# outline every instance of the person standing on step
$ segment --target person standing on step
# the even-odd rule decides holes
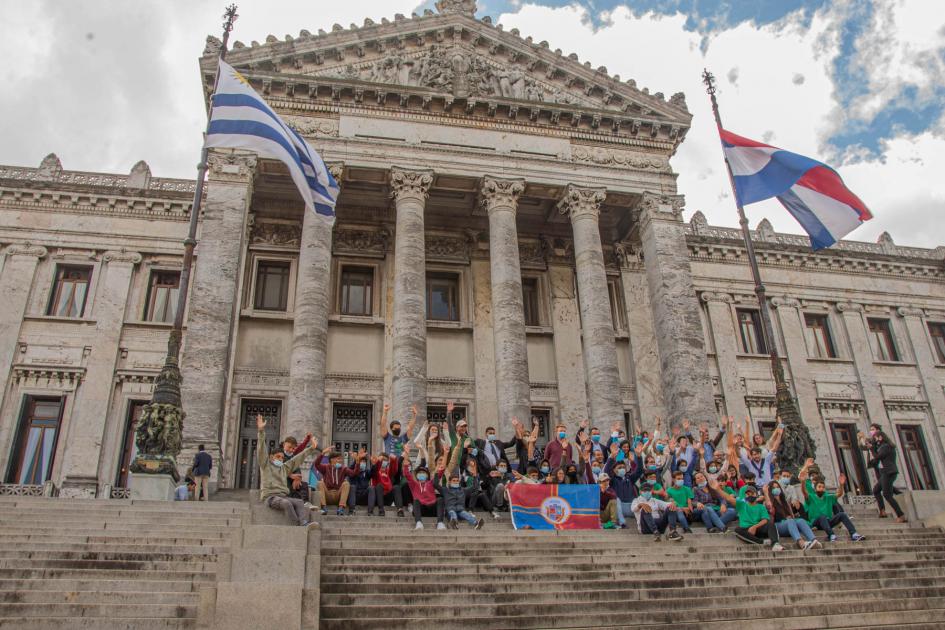
[[[656,542],[661,541],[663,533],[669,528],[670,532],[667,539],[676,542],[682,541],[684,537],[677,532],[677,509],[675,504],[658,499],[653,495],[653,486],[645,482],[641,487],[640,495],[631,503],[631,509],[637,520],[638,531],[643,534],[652,534]]]
[[[564,466],[568,463],[577,461],[574,447],[567,438],[567,433],[565,425],[559,423],[555,428],[555,439],[551,441],[545,446],[544,453],[544,459],[547,460],[551,470]]]
[[[388,425],[387,419],[390,408],[390,404],[384,404],[380,422],[380,433],[384,446],[384,452],[388,455],[399,455],[402,453],[404,444],[406,444],[417,420],[418,410],[415,404],[411,406],[411,416],[405,431],[400,421],[396,419],[392,420]]]
[[[342,517],[345,513],[345,507],[348,503],[350,488],[349,478],[356,473],[355,469],[344,466],[343,457],[340,452],[332,452],[331,446],[322,451],[322,456],[328,456],[328,462],[324,463],[324,457],[314,464],[322,477],[321,481],[318,486],[319,504],[322,516],[327,514],[327,506],[332,505],[337,506],[336,514]]]
[[[444,501],[442,496],[437,493],[435,482],[431,479],[429,470],[425,467],[416,467],[415,475],[409,460],[409,454],[410,448],[409,444],[404,444],[403,469],[403,475],[408,485],[413,498],[412,508],[415,521],[415,529],[423,529],[422,516],[436,515],[437,521],[437,529],[446,529],[444,522]]]
[[[308,454],[316,451],[317,441],[313,440],[308,448],[286,462],[282,448],[271,454],[267,453],[265,432],[266,422],[259,413],[256,418],[257,428],[257,458],[260,470],[260,498],[269,508],[283,511],[291,517],[298,525],[305,526],[310,523],[310,512],[301,499],[289,497],[288,474],[297,470]]]
[[[836,494],[827,492],[825,483],[821,478],[811,485],[807,483],[808,470],[809,464],[813,464],[813,460],[809,459],[804,468],[799,474],[805,499],[805,507],[810,525],[824,531],[827,535],[829,542],[834,542],[838,539],[833,528],[842,523],[847,530],[854,542],[865,540],[865,536],[858,533],[855,526],[847,513],[842,511],[834,513],[834,508],[839,498],[843,497],[846,480],[845,475],[841,474],[838,480],[839,485]],[[812,485],[813,491],[808,487]]]
[[[193,500],[209,501],[209,483],[212,466],[212,456],[204,450],[206,445],[200,444],[193,463],[193,470],[192,474],[196,487],[192,497]]]
[[[353,516],[356,512],[356,505],[361,505],[370,506],[370,499],[372,492],[372,481],[374,474],[373,465],[365,449],[362,448],[353,459],[352,468],[353,474],[349,483],[351,485],[348,497],[348,514]]]
[[[397,509],[397,517],[404,517],[403,502],[403,496],[401,486],[393,483],[393,478],[399,473],[399,458],[392,455],[379,455],[371,459],[372,469],[371,489],[368,498],[368,515],[373,517],[373,511],[376,505],[379,516],[384,516],[386,502],[393,502]]]
[[[784,547],[780,544],[778,532],[774,519],[769,510],[759,498],[758,490],[752,485],[745,485],[743,496],[722,495],[724,499],[735,506],[738,517],[738,526],[735,530],[736,537],[745,542],[762,546],[766,537],[772,541],[772,551],[783,551]]]
[[[878,477],[878,481],[874,486],[872,492],[878,506],[880,518],[886,518],[885,502],[889,503],[896,515],[896,521],[901,523],[908,522],[894,495],[894,482],[899,474],[896,458],[896,446],[892,444],[887,434],[877,424],[871,424],[870,429],[870,436],[868,440],[861,432],[859,438],[861,448],[868,451],[870,455],[869,467],[874,468]]]

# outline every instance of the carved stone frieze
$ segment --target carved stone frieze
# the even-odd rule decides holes
[[[543,269],[546,267],[547,249],[545,242],[540,239],[533,240],[528,239],[519,241],[519,257],[521,268]]]
[[[681,220],[682,212],[685,207],[685,197],[682,195],[670,195],[645,191],[642,196],[638,207],[641,212],[641,221],[645,222],[658,217],[666,219]]]
[[[439,378],[427,378],[428,391],[440,394],[454,394],[474,397],[475,385],[474,379],[441,377]]]
[[[301,233],[301,226],[297,223],[287,223],[267,221],[255,221],[252,227],[251,240],[252,244],[270,245],[284,247],[297,247],[300,245]]]
[[[613,253],[617,266],[626,270],[638,270],[643,268],[643,257],[642,252],[631,244],[626,242],[616,242],[613,247]]]
[[[208,155],[208,167],[211,179],[233,182],[246,182],[252,179],[256,169],[258,160],[255,153],[235,153],[218,150],[211,150]]]
[[[371,254],[383,256],[388,250],[390,243],[390,232],[385,229],[363,228],[347,226],[335,226],[333,241],[333,251],[337,253],[354,254],[360,255]]]
[[[429,170],[418,170],[396,167],[392,167],[390,173],[391,197],[396,200],[411,199],[425,201],[433,181],[433,172]]]
[[[436,9],[442,14],[461,14],[469,17],[473,17],[476,11],[476,0],[438,0],[435,4]]]
[[[574,251],[573,240],[542,235],[538,237],[541,242],[546,262],[560,264],[572,264],[574,259]]]
[[[248,387],[283,387],[288,386],[289,380],[289,375],[287,370],[278,370],[244,367],[246,368],[237,368],[234,372],[234,384],[239,386]]]
[[[128,251],[124,249],[108,251],[103,254],[102,259],[109,264],[114,263],[125,263],[135,265],[139,264],[142,260],[142,256],[140,253]]]
[[[363,373],[352,373],[341,372],[337,373],[328,373],[326,379],[326,389],[330,391],[347,390],[351,390],[359,392],[368,392],[379,393],[383,388],[383,384],[384,380],[381,376]]]
[[[596,220],[599,216],[601,203],[606,199],[606,188],[591,188],[581,187],[569,184],[563,196],[557,205],[559,212],[568,215],[573,219],[580,216],[593,216]]]
[[[301,135],[311,137],[338,137],[339,133],[339,121],[335,119],[300,116],[285,116],[284,119],[287,124]]]
[[[453,261],[462,262],[468,262],[470,253],[470,238],[466,235],[453,235],[431,234],[426,234],[426,254],[427,260]]]
[[[36,245],[27,242],[22,244],[10,244],[3,252],[8,256],[29,256],[42,259],[49,253],[45,247]]]
[[[480,205],[489,213],[496,209],[501,208],[505,209],[510,208],[515,211],[518,198],[525,189],[525,179],[507,179],[488,176],[483,179],[480,190]]]
[[[670,166],[668,160],[662,157],[643,154],[635,152],[588,145],[572,145],[571,152],[571,159],[575,162],[596,164],[606,166],[616,166],[639,170],[670,171]]]

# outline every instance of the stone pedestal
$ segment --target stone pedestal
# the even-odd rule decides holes
[[[175,497],[175,492],[177,484],[170,475],[160,474],[139,474],[131,473],[129,476],[129,486],[132,499],[143,500],[173,501]]]
[[[558,205],[559,212],[570,215],[574,238],[574,248],[583,338],[583,354],[591,422],[600,427],[608,427],[616,421],[622,425],[624,419],[613,322],[603,256],[599,224],[600,205],[607,196],[604,189],[578,187],[570,185]]]
[[[525,190],[524,180],[506,180],[487,176],[483,181],[480,196],[482,205],[488,213],[490,228],[489,232],[491,279],[492,322],[494,338],[498,412],[498,424],[505,425],[514,416],[524,423],[530,414],[530,390],[519,250],[516,221],[517,198]]]
[[[421,417],[425,417],[426,403],[426,353],[425,250],[424,207],[429,188],[433,180],[433,171],[419,171],[394,167],[391,171],[391,188],[396,207],[396,227],[394,261],[392,397],[390,419],[406,422],[412,405],[417,405]]]

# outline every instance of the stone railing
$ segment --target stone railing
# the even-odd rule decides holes
[[[0,179],[17,180],[27,182],[52,182],[64,184],[117,189],[142,187],[131,182],[133,175],[127,175],[74,171],[55,171],[51,173],[41,168],[37,168],[0,165]],[[193,193],[195,189],[195,180],[185,180],[153,177],[147,179],[145,188],[152,191],[167,192]]]
[[[0,496],[21,496],[44,497],[52,497],[58,494],[56,487],[50,480],[43,484],[0,484]]]

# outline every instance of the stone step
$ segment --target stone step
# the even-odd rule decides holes
[[[27,579],[0,579],[0,590],[25,592],[30,591],[44,591],[75,592],[95,590],[106,592],[140,591],[151,592],[172,592],[184,594],[195,592],[195,585],[191,580],[184,580],[110,579],[77,579],[61,578],[55,579],[42,577]]]
[[[114,604],[133,605],[138,603],[155,605],[196,607],[199,601],[199,593],[191,592],[136,590],[110,591],[97,588],[89,590],[73,591],[33,590],[0,590],[0,604],[76,604],[80,605],[95,604]]]
[[[49,543],[57,540],[56,544],[71,545],[75,544],[132,545],[142,546],[157,545],[192,547],[230,547],[233,539],[233,534],[208,538],[192,537],[179,537],[174,535],[142,537],[141,533],[134,535],[127,535],[110,533],[106,534],[102,531],[98,531],[93,535],[59,535],[51,536],[47,534],[0,534],[0,543],[8,545],[21,545]]]
[[[937,609],[908,611],[909,621],[902,621],[900,612],[861,613],[834,615],[803,616],[783,617],[776,620],[753,620],[749,625],[773,628],[780,630],[862,630],[866,628],[877,629],[881,628],[903,630],[942,630],[945,620],[945,610]],[[746,621],[741,619],[710,621],[696,623],[674,622],[651,624],[630,624],[589,626],[585,625],[572,627],[590,630],[623,630],[630,627],[640,630],[665,630],[669,628],[676,630],[745,630]]]
[[[39,558],[26,561],[20,558],[14,558],[10,559],[0,558],[0,571],[28,567],[34,569],[81,569],[125,571],[190,571],[206,573],[214,573],[216,569],[216,562],[174,560],[170,561],[146,559],[142,560],[84,559]]]
[[[212,501],[208,502],[186,501],[175,501],[171,502],[158,500],[124,499],[88,499],[53,497],[33,497],[6,495],[0,495],[0,506],[12,505],[28,507],[39,506],[64,507],[80,507],[92,509],[119,509],[131,507],[140,508],[149,508],[161,511],[194,509],[192,510],[249,510],[249,504],[244,501]]]
[[[108,619],[96,617],[65,617],[33,616],[31,617],[9,617],[3,618],[0,624],[4,630],[189,630],[196,627],[196,618],[155,618],[127,617],[119,619]]]
[[[44,515],[67,514],[73,515],[92,514],[108,514],[157,516],[170,514],[183,516],[224,517],[244,516],[251,513],[247,505],[239,508],[200,506],[178,508],[177,505],[190,506],[184,503],[173,503],[165,504],[164,509],[154,506],[110,505],[102,503],[89,505],[63,504],[56,503],[36,505],[31,504],[23,505],[12,505],[0,502],[4,512],[9,511],[40,516]]]
[[[0,603],[0,619],[7,617],[100,617],[110,619],[126,617],[143,618],[196,618],[196,605],[135,603],[121,604],[96,604],[46,603],[41,604],[25,603]]]
[[[14,560],[19,560],[25,564],[34,564],[49,560],[62,560],[124,562],[142,562],[207,563],[216,563],[216,554],[206,552],[202,553],[190,554],[173,550],[169,552],[162,553],[150,550],[129,552],[113,550],[60,550],[0,550],[0,566],[8,565]]]
[[[203,518],[196,516],[163,515],[151,517],[134,515],[130,516],[114,515],[83,515],[79,516],[67,515],[37,517],[28,515],[12,514],[8,516],[0,516],[0,528],[15,525],[19,525],[93,527],[101,525],[107,526],[112,524],[129,525],[144,527],[159,526],[172,526],[194,528],[212,527],[217,528],[237,528],[243,523],[239,517],[211,518]]]
[[[161,570],[140,568],[136,569],[81,568],[67,567],[46,567],[21,566],[14,568],[0,568],[0,580],[19,579],[60,579],[93,580],[97,579],[116,580],[185,581],[195,581],[204,582],[215,581],[216,573],[196,570]]]
[[[131,524],[117,521],[94,526],[71,526],[67,524],[58,525],[48,524],[31,526],[22,524],[0,526],[0,539],[6,535],[21,534],[42,534],[52,537],[57,537],[61,535],[102,535],[104,531],[111,535],[149,535],[182,537],[199,535],[203,539],[216,538],[222,538],[231,536],[239,529],[234,527],[200,527],[199,530],[179,527],[172,524],[157,526],[151,526],[144,524]]]
[[[122,540],[93,543],[81,542],[50,542],[46,539],[42,539],[26,541],[10,541],[5,538],[0,538],[0,555],[6,555],[8,551],[19,552],[55,551],[59,550],[75,552],[101,552],[187,554],[203,555],[210,554],[230,553],[233,548],[229,545],[222,544],[210,545],[139,544],[125,544]]]

